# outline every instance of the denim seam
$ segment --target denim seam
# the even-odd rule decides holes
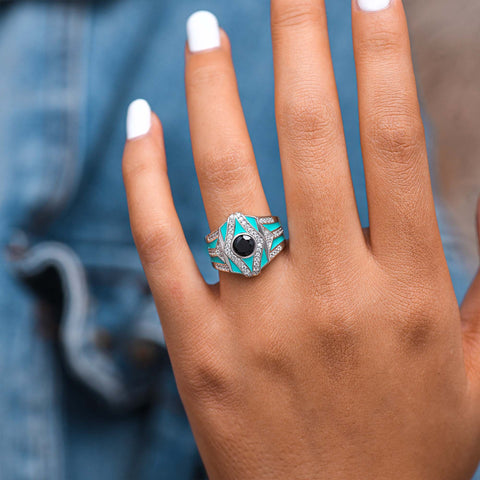
[[[41,207],[34,217],[34,229],[40,228],[46,223],[53,220],[54,216],[63,210],[72,199],[79,184],[83,162],[79,154],[79,142],[78,133],[80,125],[81,79],[80,73],[82,69],[78,64],[82,61],[82,56],[77,54],[84,38],[84,15],[79,15],[86,7],[76,4],[65,4],[60,12],[54,11],[48,20],[53,37],[49,37],[49,46],[58,45],[58,49],[50,55],[50,61],[57,66],[52,72],[49,85],[51,92],[58,91],[65,101],[65,107],[61,110],[58,123],[62,127],[49,132],[49,142],[45,144],[46,148],[54,146],[54,158],[49,159],[56,164],[57,177],[51,196]],[[45,158],[50,157],[48,150]]]
[[[23,258],[15,262],[16,271],[22,276],[29,276],[37,274],[49,267],[55,268],[60,277],[65,302],[60,329],[60,339],[63,353],[69,369],[91,389],[102,397],[111,405],[121,407],[128,404],[129,395],[112,369],[100,354],[86,358],[82,354],[83,342],[87,329],[87,321],[89,313],[90,298],[85,270],[80,260],[74,251],[65,244],[47,241],[36,245],[30,249]]]

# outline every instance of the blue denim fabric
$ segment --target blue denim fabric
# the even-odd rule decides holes
[[[269,26],[269,2],[210,0],[119,0],[91,2],[24,1],[0,2],[0,241],[5,261],[0,264],[0,473],[1,480],[120,479],[204,479],[200,460],[177,391],[163,344],[163,336],[131,237],[120,165],[124,139],[124,116],[129,102],[138,97],[147,98],[163,122],[172,188],[180,218],[201,271],[210,284],[218,279],[204,250],[203,236],[209,232],[192,161],[183,86],[184,23],[189,14],[202,7],[214,11],[231,37],[240,90],[263,182],[273,212],[287,224],[274,118],[273,75]],[[362,223],[368,223],[359,138],[355,75],[351,43],[350,0],[327,0],[332,46],[354,181]],[[458,250],[457,240],[439,203],[440,220],[457,293],[462,298],[470,275]]]

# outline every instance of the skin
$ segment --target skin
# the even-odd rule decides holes
[[[159,312],[178,387],[210,479],[467,479],[472,476],[480,456],[480,408],[479,279],[475,280],[461,310],[457,304],[442,247],[433,202],[422,121],[420,115],[404,11],[400,0],[393,0],[388,10],[364,13],[353,3],[353,35],[358,77],[360,120],[371,228],[362,232],[355,202],[329,48],[325,10],[322,0],[272,0],[272,31],[274,50],[277,121],[290,236],[287,249],[255,279],[221,272],[218,285],[206,285],[188,246],[171,197],[160,120],[153,114],[150,133],[126,143],[123,166],[133,234]],[[221,48],[194,54],[186,51],[186,88],[195,163],[211,230],[218,228],[233,211],[267,216],[270,212],[259,177],[238,94],[227,36],[223,32]]]

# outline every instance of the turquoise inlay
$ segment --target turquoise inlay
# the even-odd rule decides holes
[[[278,222],[270,224],[263,224],[263,225],[267,230],[272,231],[273,231],[279,228],[282,225]]]
[[[245,217],[252,226],[258,231],[258,225],[256,219],[253,217],[247,216]]]
[[[239,220],[235,220],[235,229],[234,236],[238,236],[236,235],[243,233],[247,233],[245,229],[242,227],[238,221]]]
[[[271,249],[272,250],[282,242],[285,238],[282,234],[280,237],[278,237],[273,241]]]
[[[225,263],[221,258],[217,257],[212,257],[211,261],[214,263],[218,263],[225,264]]]
[[[253,270],[253,264],[254,256],[252,255],[251,257],[242,259],[244,260],[244,261],[252,272]]]
[[[230,264],[233,272],[238,273],[242,273],[242,272],[230,259]]]
[[[221,233],[224,240],[226,237],[227,230],[228,224],[228,222],[226,222],[221,226],[220,231]]]
[[[262,254],[261,267],[263,268],[268,262],[268,260],[265,249],[262,250]]]
[[[210,248],[216,248],[218,241],[218,237],[217,239],[207,244],[207,247]]]

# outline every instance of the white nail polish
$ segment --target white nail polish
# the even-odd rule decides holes
[[[138,99],[133,101],[128,108],[127,117],[127,139],[129,140],[146,134],[150,131],[151,125],[151,109],[147,101],[142,99]]]
[[[207,11],[197,11],[188,18],[186,26],[189,50],[193,53],[220,47],[220,33],[218,21],[215,15]]]
[[[390,4],[391,0],[358,0],[358,4],[361,10],[368,11],[372,12],[387,9]]]

